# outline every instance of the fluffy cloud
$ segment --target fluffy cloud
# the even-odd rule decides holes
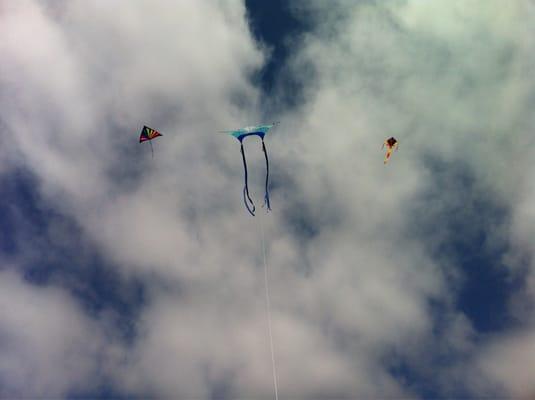
[[[287,71],[303,88],[303,103],[288,110],[272,99],[282,122],[267,143],[273,163],[273,214],[263,217],[272,293],[273,329],[281,394],[293,397],[378,397],[418,395],[422,390],[408,379],[407,369],[438,386],[435,393],[488,393],[498,387],[506,394],[518,394],[510,368],[488,369],[497,353],[513,358],[530,340],[502,339],[500,347],[476,345],[474,327],[456,306],[456,296],[465,276],[461,264],[448,255],[448,243],[473,239],[467,235],[484,230],[487,248],[508,244],[503,267],[516,274],[532,256],[534,190],[530,183],[529,146],[533,144],[533,80],[527,73],[533,66],[532,3],[519,1],[504,12],[499,1],[413,1],[393,3],[292,3],[297,15],[305,15],[313,23],[311,32],[295,40]],[[249,32],[242,2],[112,3],[74,1],[46,4],[27,0],[5,4],[0,12],[0,96],[2,133],[9,136],[13,152],[0,151],[1,173],[22,165],[37,177],[39,193],[49,206],[72,218],[123,277],[143,280],[147,295],[131,343],[114,344],[117,338],[103,340],[111,325],[98,318],[87,319],[69,296],[54,288],[36,289],[10,275],[2,281],[6,289],[23,287],[21,296],[52,296],[43,305],[57,311],[37,319],[20,346],[1,351],[28,364],[44,365],[39,351],[24,353],[24,347],[47,348],[57,368],[39,369],[34,394],[62,395],[94,371],[95,357],[105,357],[104,375],[121,391],[171,397],[257,397],[271,394],[270,358],[266,332],[259,226],[242,209],[240,201],[241,168],[237,143],[216,131],[268,119],[259,108],[261,94],[250,78],[263,65],[264,55]],[[263,168],[259,145],[247,141],[255,198],[259,198]],[[155,158],[134,140],[143,123],[159,129],[165,136],[155,141]],[[379,145],[390,134],[400,138],[401,149],[384,169]],[[2,367],[2,380],[14,382],[10,394],[22,394],[27,370]],[[22,329],[15,321],[33,309],[23,307],[7,312],[9,338]],[[462,362],[477,366],[480,375],[463,374]],[[528,284],[518,301],[524,304],[535,294]],[[95,332],[93,341],[81,352],[85,331]],[[497,219],[494,209],[505,209],[507,218]],[[479,218],[481,204],[491,210]],[[428,376],[432,367],[442,378]],[[67,368],[73,379],[63,377]]]
[[[349,6],[341,1],[336,8],[316,5],[309,16],[319,27],[314,33],[303,38],[303,50],[294,59],[294,70],[311,71],[302,78],[307,83],[309,100],[297,125],[305,125],[309,154],[321,153],[325,163],[318,168],[332,177],[326,181],[341,180],[329,194],[345,200],[349,210],[343,214],[345,218],[360,211],[360,218],[353,219],[352,234],[361,229],[369,234],[381,228],[380,237],[401,247],[395,254],[409,255],[411,237],[435,263],[446,268],[444,282],[452,292],[447,298],[454,301],[456,288],[466,279],[462,264],[451,258],[451,244],[476,239],[476,232],[482,232],[484,240],[474,257],[487,252],[503,259],[492,260],[486,268],[499,268],[512,279],[520,280],[520,292],[512,295],[511,312],[519,318],[518,323],[530,326],[532,318],[529,312],[535,293],[532,286],[534,232],[532,174],[529,152],[534,140],[533,96],[535,83],[527,71],[533,69],[533,27],[530,21],[535,11],[532,2],[514,1],[506,11],[499,2],[455,1],[441,2],[410,1],[385,4],[369,2]],[[509,365],[494,368],[498,353],[514,359],[514,354],[524,351],[526,360],[532,358],[529,340],[518,340],[518,334],[513,332],[480,348],[474,345],[472,328],[460,312],[452,308],[456,316],[446,318],[449,324],[443,337],[431,336],[432,355],[416,360],[415,369],[428,365],[448,378],[437,382],[443,393],[493,394],[528,395],[527,382]],[[374,146],[391,133],[401,140],[402,151],[394,155],[396,172],[378,169]],[[485,372],[477,377],[457,369],[455,357],[459,360],[474,357]],[[436,277],[433,264],[413,256],[410,270]],[[355,171],[356,179],[347,181],[348,175],[340,171]],[[396,293],[383,287],[373,293]],[[298,3],[297,10],[308,9],[306,4]],[[510,249],[500,255],[499,246]],[[429,281],[420,287],[433,288]],[[422,345],[429,332],[424,330]],[[404,235],[394,239],[391,233]],[[336,252],[337,242],[329,250]],[[397,259],[395,270],[401,268]]]
[[[0,316],[3,322],[0,330],[1,346],[0,376],[2,397],[39,397],[45,395],[52,397],[66,396],[70,391],[91,388],[98,380],[99,362],[105,362],[101,355],[113,355],[112,343],[105,340],[99,328],[93,321],[86,317],[80,308],[73,304],[72,300],[68,294],[59,289],[45,287],[39,288],[24,282],[12,272],[0,272]]]

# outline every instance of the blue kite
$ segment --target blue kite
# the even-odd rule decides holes
[[[229,131],[222,131],[228,133],[240,141],[241,151],[244,169],[244,178],[245,182],[243,192],[244,203],[247,209],[253,217],[255,214],[255,205],[249,194],[247,165],[243,143],[244,138],[255,135],[260,137],[262,141],[262,149],[265,155],[266,167],[265,193],[264,198],[264,205],[266,205],[268,210],[271,210],[270,204],[268,183],[269,185],[269,164],[268,157],[264,141],[265,136],[271,128],[278,124],[278,122],[268,125],[262,125],[245,127],[240,129]]]

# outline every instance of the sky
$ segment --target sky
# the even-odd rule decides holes
[[[535,144],[535,1],[501,0],[312,1],[204,0],[173,2],[159,1],[5,0],[0,3],[0,349],[0,398],[95,398],[266,399],[274,397],[264,293],[261,224],[264,230],[271,299],[271,318],[280,399],[418,398],[533,398],[535,359],[535,169],[531,150]],[[243,170],[238,141],[219,131],[280,120],[280,124],[267,135],[272,212],[249,216],[242,203]],[[266,166],[258,139],[246,138],[251,195],[261,205]],[[144,124],[164,134],[154,141],[154,156],[137,138]],[[388,166],[383,164],[382,142],[393,135],[400,143]]]

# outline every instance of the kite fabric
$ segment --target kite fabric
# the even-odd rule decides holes
[[[141,132],[139,140],[139,143],[142,143],[146,141],[149,141],[151,148],[152,158],[154,154],[151,140],[155,139],[156,137],[163,136],[162,134],[155,130],[149,127],[145,126],[144,126]]]
[[[397,150],[398,148],[398,142],[394,137],[390,137],[390,138],[384,141],[382,148],[386,147],[387,149],[384,160],[384,164],[387,164],[392,154],[393,150]]]
[[[264,205],[266,205],[268,210],[271,210],[269,194],[269,162],[266,147],[264,141],[264,137],[270,129],[274,127],[277,123],[275,123],[268,125],[251,126],[231,131],[223,131],[233,136],[240,141],[242,159],[244,168],[244,178],[245,182],[243,192],[244,203],[247,209],[253,217],[255,214],[255,205],[249,194],[247,165],[243,143],[244,138],[255,135],[260,137],[262,141],[262,149],[264,153],[266,164],[265,194],[264,197]]]

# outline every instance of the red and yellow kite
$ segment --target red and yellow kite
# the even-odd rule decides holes
[[[394,137],[390,137],[390,138],[384,141],[382,148],[386,147],[387,149],[384,160],[384,164],[387,164],[392,154],[393,150],[397,150],[398,148],[398,142]]]

